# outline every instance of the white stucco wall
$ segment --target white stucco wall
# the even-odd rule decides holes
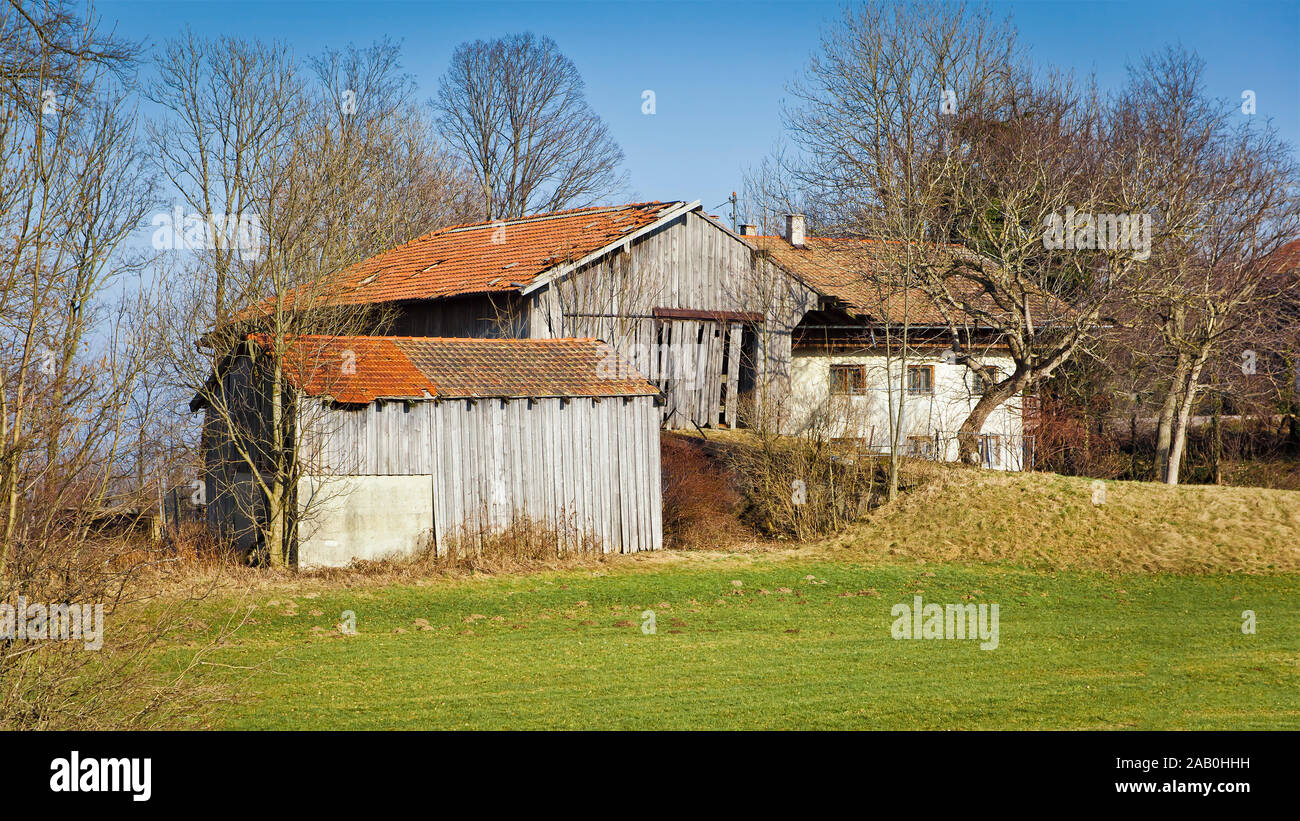
[[[299,504],[306,512],[306,518],[299,526],[298,563],[301,568],[343,566],[353,559],[369,560],[413,554],[433,528],[433,477],[429,474],[333,477],[304,477],[298,482]]]
[[[887,453],[889,449],[889,396],[885,355],[860,352],[795,351],[792,362],[790,418],[796,429],[809,423],[819,411],[833,421],[834,435],[864,439],[872,449]],[[906,365],[928,365],[934,368],[933,394],[912,394],[897,389],[906,383],[900,379],[903,364],[896,360],[890,364],[895,402],[904,401],[901,443],[907,453],[907,436],[938,436],[938,456],[950,461],[958,458],[956,432],[980,397],[971,392],[969,369],[963,364],[947,364],[940,355],[910,354]],[[999,436],[996,461],[985,466],[1003,469],[1022,469],[1023,428],[1021,415],[1022,399],[1017,395],[992,412],[980,433]],[[830,394],[831,364],[861,365],[866,367],[866,395]],[[1014,370],[1014,362],[1006,356],[982,356],[981,365],[998,367],[1004,374]]]

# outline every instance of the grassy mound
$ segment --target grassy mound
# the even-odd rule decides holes
[[[1177,573],[1272,572],[1300,570],[1300,492],[1254,488],[1201,486],[1170,486],[1140,482],[1104,482],[1104,503],[1094,504],[1094,480],[1047,474],[1001,473],[956,467],[938,472],[933,481],[874,513],[869,520],[833,541],[832,545],[888,560],[1005,562],[1034,569],[1083,569],[1110,572],[1160,571]]]

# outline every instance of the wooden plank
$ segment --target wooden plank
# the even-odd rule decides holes
[[[568,400],[560,402],[561,436],[560,440],[561,444],[562,465],[561,470],[564,477],[566,525],[571,534],[582,527],[582,493],[580,467],[580,457],[575,436],[575,420],[580,411],[575,403],[582,400]],[[565,546],[572,549],[574,544],[570,543]]]
[[[718,322],[762,322],[765,316],[760,312],[746,311],[656,307],[652,309],[652,314],[655,318],[678,319]]]
[[[448,506],[444,487],[449,478],[447,438],[440,426],[441,420],[440,407],[437,403],[428,402],[428,424],[427,433],[429,437],[430,457],[430,468],[433,478],[433,528],[435,543],[435,549],[438,554],[445,552],[445,522],[450,513]]]
[[[642,506],[645,490],[642,480],[639,459],[639,450],[635,436],[627,435],[621,437],[628,442],[627,455],[628,476],[630,481],[629,506],[629,534],[621,546],[621,551],[625,553],[636,552],[639,541],[639,536],[642,526]],[[636,426],[636,419],[640,409],[634,397],[626,403],[622,419],[623,427],[627,434],[632,434]]]
[[[637,551],[648,549],[651,531],[651,467],[644,433],[637,432],[645,430],[648,420],[646,404],[638,397],[632,400],[633,413],[628,421],[631,425],[630,437],[637,447],[638,489],[638,521],[639,531],[633,549]]]
[[[635,401],[642,402],[647,418],[642,427],[643,446],[648,449],[651,467],[649,484],[652,523],[651,549],[662,549],[663,544],[662,495],[662,467],[660,446],[661,438],[652,399],[644,396]]]
[[[545,505],[543,511],[544,518],[552,522],[557,522],[557,512],[561,504],[559,500],[560,495],[559,478],[556,468],[555,443],[555,404],[559,400],[549,399],[540,399],[537,406],[543,414],[539,426],[541,437],[541,469],[547,477],[544,483]]]
[[[614,401],[605,399],[597,407],[598,424],[594,428],[596,437],[598,473],[598,487],[602,489],[600,495],[600,527],[599,534],[602,544],[602,549],[608,551],[612,538],[611,518],[612,500],[618,492],[617,475],[611,475],[610,448],[610,440],[613,435],[612,410],[615,405]]]
[[[625,490],[620,495],[619,524],[619,540],[617,548],[621,553],[631,541],[631,508],[633,491],[628,489],[634,488],[635,478],[630,466],[628,456],[629,438],[620,435],[617,439],[619,485]],[[627,398],[616,399],[620,404],[619,409],[620,414],[626,414],[629,402]]]
[[[577,469],[581,479],[581,491],[583,500],[581,526],[586,533],[593,532],[595,524],[594,510],[598,488],[592,481],[595,467],[592,449],[592,423],[594,415],[595,401],[590,398],[575,399],[575,405],[581,414],[575,414],[575,440],[580,451],[580,457]]]
[[[740,363],[741,357],[743,333],[744,326],[740,323],[731,323],[730,327],[730,344],[727,353],[727,367],[725,421],[728,426],[733,428],[737,426],[737,419]]]
[[[453,539],[458,538],[460,528],[466,524],[468,513],[466,506],[467,475],[465,462],[466,456],[464,439],[463,408],[465,403],[462,399],[442,404],[443,419],[447,424],[446,440],[448,445],[451,465],[447,494],[452,512],[452,519],[447,523],[449,537]]]
[[[485,442],[485,464],[490,465],[491,513],[493,528],[501,528],[509,525],[509,498],[510,478],[507,467],[507,457],[509,450],[508,432],[505,427],[505,419],[506,401],[492,398],[484,403],[490,429],[489,438]]]

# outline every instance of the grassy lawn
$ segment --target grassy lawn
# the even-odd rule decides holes
[[[209,658],[199,677],[230,684],[240,695],[201,721],[204,727],[277,729],[586,728],[690,729],[707,728],[869,729],[974,728],[1300,728],[1300,576],[1122,574],[1034,571],[993,564],[881,563],[846,549],[809,554],[736,558],[700,556],[650,561],[622,559],[594,570],[391,586],[302,585],[206,602],[203,616],[209,624],[253,604],[251,620]],[[893,640],[891,607],[921,594],[927,603],[999,603],[1000,648],[985,652],[972,640]],[[357,635],[345,637],[335,627],[346,609],[355,612]],[[1241,613],[1249,608],[1258,614],[1258,634],[1243,635]],[[643,610],[654,610],[657,633],[641,632]],[[179,664],[187,648],[169,648],[165,664]],[[191,637],[195,644],[211,633],[199,627]]]

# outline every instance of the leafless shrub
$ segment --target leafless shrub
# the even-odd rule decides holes
[[[178,554],[169,546],[144,536],[108,538],[74,531],[59,539],[44,538],[39,544],[18,543],[0,601],[14,610],[14,624],[5,623],[7,638],[0,638],[0,730],[51,730],[146,729],[177,726],[230,693],[219,685],[198,685],[191,676],[217,644],[239,627],[240,619],[233,617],[212,636],[205,629],[203,645],[176,657],[177,664],[164,668],[157,663],[156,650],[165,642],[191,639],[195,633],[193,604],[212,590],[213,574],[192,564],[192,554]],[[53,609],[69,605],[103,606],[96,630],[81,621],[82,633],[57,641]],[[48,614],[43,636],[29,634],[38,610]],[[27,635],[18,634],[17,619],[28,619]],[[174,594],[161,599],[156,595],[163,586]]]
[[[205,651],[190,653],[179,669],[164,673],[153,665],[151,650],[183,622],[195,595],[184,594],[144,612],[157,569],[176,558],[148,536],[160,488],[142,472],[146,450],[139,446],[157,406],[142,400],[154,350],[145,329],[160,300],[138,277],[142,264],[125,240],[140,223],[151,194],[136,140],[135,118],[122,77],[139,50],[98,30],[93,12],[65,3],[20,4],[0,3],[0,177],[0,366],[0,602],[5,614],[0,632],[0,729],[152,727],[167,723],[209,695],[194,688],[187,675]],[[71,608],[103,614],[88,648],[84,624],[72,629]],[[54,640],[50,636],[52,607],[61,612]]]
[[[866,515],[877,491],[886,489],[879,483],[882,460],[858,439],[838,437],[845,429],[846,408],[833,402],[807,413],[796,436],[781,434],[783,414],[776,410],[759,415],[776,423],[755,426],[752,443],[728,450],[727,462],[740,481],[745,500],[743,519],[765,535],[804,540],[838,531]]]
[[[666,547],[686,549],[712,549],[725,548],[748,530],[738,519],[742,498],[735,485],[733,476],[722,459],[712,456],[705,451],[702,441],[665,432],[661,437],[662,486],[664,542]]]

